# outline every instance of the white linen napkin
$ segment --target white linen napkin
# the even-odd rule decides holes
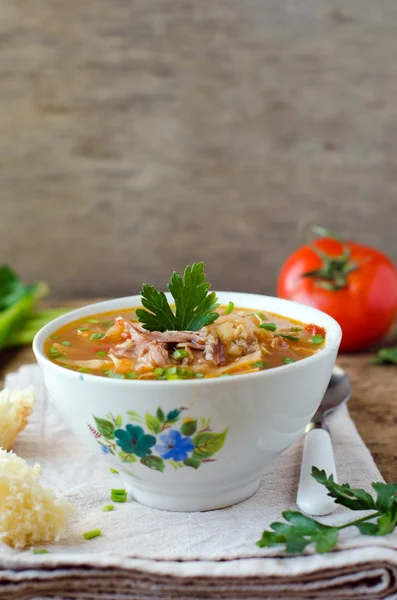
[[[336,551],[319,556],[310,550],[304,556],[286,557],[280,548],[260,549],[254,544],[272,521],[280,520],[283,509],[294,508],[300,464],[302,439],[296,443],[265,470],[260,489],[248,500],[229,508],[201,513],[171,513],[148,508],[132,501],[115,505],[115,511],[104,513],[98,509],[110,502],[109,490],[123,485],[120,476],[110,473],[107,463],[89,452],[71,432],[49,400],[38,366],[29,365],[7,376],[5,386],[19,389],[33,384],[36,395],[36,407],[28,426],[18,439],[14,450],[31,464],[38,462],[42,465],[42,481],[62,493],[79,510],[61,543],[46,546],[50,555],[34,555],[31,550],[17,551],[0,544],[0,600],[18,600],[30,598],[73,598],[94,600],[199,599],[219,597],[225,599],[279,598],[283,599],[342,598],[366,599],[379,598],[397,599],[397,537],[396,533],[377,538],[358,535],[355,528],[346,530]],[[329,420],[334,445],[339,481],[369,489],[372,481],[383,480],[345,408],[340,408]],[[341,507],[322,521],[328,524],[338,524],[351,520],[351,512]],[[82,538],[82,532],[99,527],[103,536],[88,541]]]

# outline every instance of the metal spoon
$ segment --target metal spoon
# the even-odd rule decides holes
[[[330,431],[323,419],[338,406],[348,401],[352,392],[351,380],[341,368],[335,365],[329,384],[319,408],[306,428],[300,477],[297,496],[297,503],[303,512],[313,515],[325,515],[334,511],[337,506],[332,498],[327,495],[327,490],[310,475],[313,466],[324,469],[327,475],[333,474],[335,482],[337,478]]]

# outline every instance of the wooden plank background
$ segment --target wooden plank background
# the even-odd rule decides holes
[[[396,160],[397,126],[397,3],[393,0],[301,0],[6,0],[2,0],[0,24],[0,262],[9,262],[28,279],[46,279],[51,285],[55,296],[121,295],[138,292],[142,280],[163,287],[170,271],[204,258],[214,288],[272,293],[278,267],[295,244],[296,222],[313,213],[318,221],[345,234],[378,246],[397,260],[397,179]]]

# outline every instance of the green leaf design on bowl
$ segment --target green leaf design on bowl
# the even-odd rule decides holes
[[[165,421],[165,416],[163,410],[159,407],[156,412],[156,416],[158,420],[162,423]]]
[[[118,454],[122,461],[126,463],[133,463],[137,460],[134,454],[128,453],[126,453],[122,451],[121,450]]]
[[[197,469],[200,467],[201,463],[201,462],[198,458],[192,457],[185,460],[184,460],[183,464],[186,466],[191,467],[195,469]]]
[[[196,418],[191,420],[186,420],[181,426],[180,430],[182,434],[186,436],[190,436],[194,434],[196,432],[197,426],[197,422]]]
[[[162,472],[164,471],[165,465],[164,461],[162,458],[152,455],[150,455],[143,458],[142,458],[140,462],[151,469],[156,470]]]
[[[223,446],[227,434],[228,428],[224,432],[220,433],[216,433],[208,432],[200,433],[192,439],[195,447],[193,454],[193,458],[203,459],[208,458],[212,456],[220,450]]]
[[[104,437],[109,439],[113,439],[114,437],[114,426],[112,422],[105,419],[99,418],[95,416],[94,417],[97,428],[100,434]]]
[[[126,411],[125,420],[130,422],[123,427],[124,420],[122,415],[113,416],[110,411],[104,419],[93,415],[96,427],[88,423],[89,430],[100,446],[103,454],[117,455],[122,462],[129,464],[137,463],[162,473],[167,465],[177,471],[186,466],[196,470],[200,468],[203,463],[209,463],[217,460],[212,457],[221,450],[225,442],[229,427],[220,433],[211,431],[211,418],[187,416],[182,419],[183,412],[189,410],[185,407],[178,407],[166,413],[159,406],[154,415],[147,412],[144,416],[132,410]]]
[[[148,413],[146,413],[145,418],[145,423],[150,432],[157,434],[160,433],[161,429],[161,424],[158,418]]]

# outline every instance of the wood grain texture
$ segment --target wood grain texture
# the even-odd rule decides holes
[[[27,279],[46,279],[56,295],[119,295],[137,292],[143,280],[163,288],[169,273],[194,260],[205,259],[214,288],[272,293],[278,267],[295,244],[294,230],[299,219],[315,212],[317,220],[345,234],[378,246],[396,259],[397,201],[396,145],[397,141],[397,3],[393,0],[348,0],[341,5],[331,0],[89,0],[2,0],[0,26],[0,261],[10,261]]]
[[[395,449],[397,442],[397,400],[396,389],[397,371],[396,367],[376,366],[370,366],[369,361],[371,357],[368,353],[359,355],[340,355],[337,362],[351,377],[353,385],[353,395],[349,402],[349,409],[361,436],[368,447],[379,469],[387,482],[397,482],[397,461]],[[19,350],[7,351],[2,351],[0,367],[0,389],[6,373],[17,369],[24,364],[35,362],[34,356],[29,346]],[[63,306],[78,307],[87,304],[85,300],[68,300]],[[345,456],[347,462],[350,456]]]

